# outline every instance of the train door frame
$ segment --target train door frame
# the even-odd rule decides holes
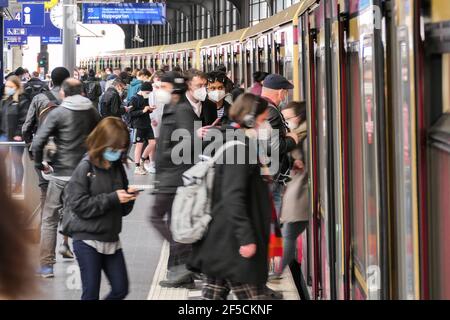
[[[319,237],[318,232],[319,214],[317,197],[317,167],[315,166],[317,149],[316,140],[314,137],[316,130],[316,114],[315,75],[316,71],[315,60],[314,44],[317,39],[317,33],[311,20],[311,13],[309,10],[304,19],[306,20],[305,27],[308,35],[308,39],[306,47],[306,53],[308,57],[308,63],[305,65],[308,70],[307,87],[308,125],[309,150],[311,150],[309,159],[310,185],[311,194],[310,201],[310,208],[311,212],[310,225],[309,229],[311,230],[310,237],[307,242],[310,242],[311,254],[312,259],[310,259],[309,266],[312,270],[308,282],[311,281],[312,292],[312,296],[315,301],[320,297],[319,287],[320,275],[319,250]],[[275,72],[278,70],[274,68]],[[273,48],[276,49],[274,44]]]
[[[392,249],[391,256],[396,272],[392,274],[391,279],[392,288],[391,293],[392,297],[399,299],[420,299],[420,254],[419,239],[418,168],[417,137],[416,133],[418,97],[416,89],[417,78],[416,61],[418,53],[416,49],[415,33],[419,30],[416,17],[418,12],[417,1],[401,1],[396,0],[389,9],[395,19],[391,20],[388,34],[391,45],[391,72],[390,77],[391,83],[388,87],[388,98],[392,107],[388,117],[389,130],[394,138],[394,143],[387,142],[390,146],[390,162],[392,162],[392,178],[394,187],[391,192],[392,211],[396,213],[391,215],[392,226],[391,233],[395,244]],[[396,150],[403,150],[403,152],[396,152]]]
[[[374,27],[375,15],[381,7],[381,1],[375,0],[371,3],[367,3],[364,7],[356,7],[355,12],[350,12],[349,29],[346,40],[348,57],[353,51],[353,58],[357,52],[359,67],[359,73],[358,77],[361,88],[360,102],[362,143],[362,172],[363,220],[364,258],[366,262],[363,270],[358,269],[356,264],[351,263],[355,282],[359,284],[359,288],[363,290],[353,292],[362,294],[361,298],[370,299],[385,299],[389,288],[388,281],[389,277],[388,268],[387,241],[388,220],[387,199],[385,190],[387,190],[387,174],[386,163],[387,159],[386,144],[384,85],[384,43],[381,35],[382,29]],[[349,152],[350,157],[347,165],[351,166],[354,151],[350,147]],[[351,261],[355,260],[353,244],[351,250]],[[352,92],[350,86],[347,95],[351,96]],[[355,76],[348,70],[351,79]],[[347,67],[351,67],[350,59]],[[351,169],[348,174],[352,175]],[[352,226],[352,237],[354,228]],[[354,184],[351,180],[350,185]],[[354,213],[352,209],[352,218]]]

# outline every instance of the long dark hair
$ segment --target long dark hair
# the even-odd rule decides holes
[[[1,202],[0,216],[0,297],[8,299],[17,299],[30,297],[35,293],[34,270],[30,254],[30,242],[26,240],[25,234],[25,230],[20,218],[24,211],[18,204],[14,202],[6,192],[7,188],[5,173],[4,158],[0,156],[0,204]]]

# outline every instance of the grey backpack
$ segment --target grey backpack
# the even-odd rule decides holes
[[[173,240],[179,243],[190,244],[194,243],[202,239],[207,230],[209,224],[212,219],[211,214],[211,202],[214,177],[214,168],[217,161],[228,148],[239,145],[246,145],[242,142],[238,141],[229,141],[220,147],[213,157],[200,156],[202,160],[184,173],[183,176],[184,186],[178,187],[172,208],[171,229]]]

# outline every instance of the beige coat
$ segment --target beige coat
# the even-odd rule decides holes
[[[307,163],[307,139],[303,139],[302,148],[303,159],[301,159],[305,164],[304,172],[296,174],[288,184],[283,199],[280,219],[281,223],[289,223],[309,220],[309,193]],[[298,159],[296,156],[293,157]]]

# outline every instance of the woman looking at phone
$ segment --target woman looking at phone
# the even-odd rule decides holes
[[[73,238],[74,252],[80,267],[82,284],[82,300],[98,300],[100,288],[102,269],[111,284],[111,291],[104,299],[111,300],[124,299],[128,293],[128,277],[121,243],[119,237],[122,227],[122,218],[131,212],[138,193],[135,189],[129,188],[128,181],[123,163],[126,159],[125,155],[130,143],[128,128],[119,118],[110,117],[103,119],[87,139],[88,155],[83,159],[74,172],[65,190],[65,202],[63,224],[63,233],[67,234]]]

